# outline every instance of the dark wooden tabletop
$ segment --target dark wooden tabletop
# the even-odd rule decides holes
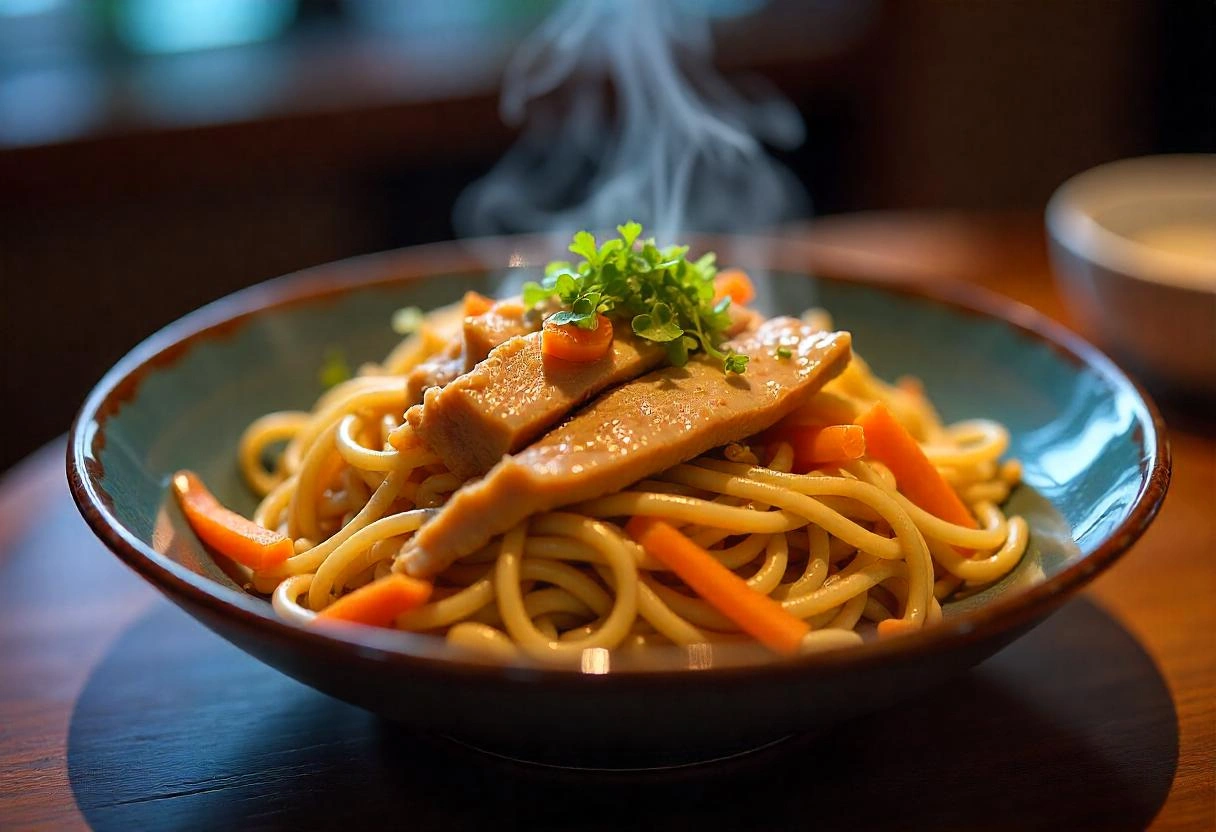
[[[357,824],[417,828],[795,828],[1074,829],[1216,829],[1216,571],[1213,530],[1216,507],[1216,443],[1209,415],[1166,407],[1175,459],[1171,491],[1156,523],[1130,554],[1042,626],[966,675],[919,699],[810,737],[799,737],[738,760],[656,774],[586,774],[530,766],[487,756],[434,737],[407,732],[289,680],[230,646],[157,596],[95,541],[71,504],[63,478],[63,443],[56,442],[11,471],[0,486],[0,829],[326,829]],[[826,221],[804,230],[826,262],[895,279],[976,280],[1067,321],[1051,285],[1037,218],[869,216]]]

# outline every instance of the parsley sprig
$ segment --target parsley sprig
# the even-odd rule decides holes
[[[748,356],[719,349],[730,323],[729,296],[715,302],[713,279],[717,271],[713,252],[694,261],[687,258],[688,246],[658,247],[652,238],[641,239],[642,225],[631,221],[617,227],[619,236],[599,244],[592,234],[583,230],[575,234],[568,250],[582,258],[576,263],[557,261],[548,264],[542,282],[529,282],[523,287],[523,304],[531,308],[557,298],[563,307],[547,320],[559,325],[573,324],[593,331],[598,325],[598,314],[629,321],[635,335],[665,345],[670,363],[683,367],[690,353],[699,349],[721,362],[726,373],[743,373],[748,365]]]

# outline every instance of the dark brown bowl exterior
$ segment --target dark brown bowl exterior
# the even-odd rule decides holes
[[[350,649],[324,650],[284,633],[255,628],[191,602],[175,599],[184,609],[215,632],[272,667],[320,691],[391,720],[435,731],[481,748],[531,760],[560,760],[568,764],[611,765],[614,754],[631,761],[678,751],[682,759],[714,759],[800,733],[819,731],[843,720],[882,708],[927,690],[983,661],[1043,620],[1066,599],[1062,595],[1028,619],[947,649],[920,651],[897,650],[864,668],[847,661],[819,667],[774,666],[728,674],[688,670],[674,673],[586,675],[474,672],[434,663],[413,664],[370,657]]]
[[[178,359],[195,339],[229,329],[260,310],[313,301],[362,287],[480,268],[488,251],[505,263],[507,252],[538,251],[537,240],[478,241],[476,251],[454,244],[420,247],[324,266],[264,284],[208,307],[152,337],[98,385],[72,428],[67,461],[69,484],[78,507],[93,530],[122,560],[195,618],[240,648],[307,685],[381,715],[461,738],[478,745],[544,753],[534,737],[569,748],[650,753],[679,748],[707,755],[760,744],[796,732],[813,730],[891,703],[939,683],[985,659],[1037,624],[1130,547],[1154,518],[1169,485],[1170,461],[1163,423],[1152,401],[1093,347],[1031,309],[977,290],[883,286],[888,291],[926,297],[968,314],[997,317],[1075,363],[1100,366],[1140,394],[1150,414],[1157,454],[1145,460],[1142,486],[1126,520],[1091,553],[1044,582],[921,632],[855,648],[746,667],[681,668],[595,675],[533,667],[505,667],[461,661],[420,639],[406,644],[369,635],[298,628],[272,616],[265,604],[219,592],[215,583],[168,563],[118,523],[90,468],[107,419],[153,367]],[[791,240],[765,241],[771,266],[802,273],[815,264],[815,250]],[[697,241],[729,257],[741,244],[728,238]]]

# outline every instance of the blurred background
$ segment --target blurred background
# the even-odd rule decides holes
[[[504,66],[518,43],[556,4],[542,0],[0,0],[0,391],[11,428],[0,450],[0,471],[65,429],[86,392],[107,368],[142,338],[191,309],[243,286],[316,263],[398,246],[453,238],[452,206],[462,190],[489,170],[515,137],[499,116],[497,97]],[[920,210],[1041,214],[1046,199],[1066,177],[1100,162],[1145,153],[1216,150],[1212,62],[1216,43],[1211,0],[922,0],[706,0],[696,5],[713,18],[716,63],[723,72],[762,75],[794,104],[806,123],[807,141],[778,155],[807,187],[816,217],[859,211]]]

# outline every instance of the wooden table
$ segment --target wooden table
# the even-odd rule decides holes
[[[1216,829],[1216,623],[1213,515],[1216,511],[1216,435],[1200,413],[1166,409],[1174,452],[1174,481],[1159,519],[1129,556],[1046,623],[966,676],[920,700],[732,762],[649,775],[592,775],[517,765],[384,724],[368,714],[313,692],[250,659],[177,611],[110,556],[81,522],[66,492],[61,441],[30,457],[0,484],[0,829],[321,828],[393,825],[452,829],[491,824],[532,828],[806,828],[975,828]],[[795,232],[815,245],[820,260],[894,279],[975,280],[1065,319],[1048,273],[1039,223],[1035,217],[870,216],[829,220]]]

